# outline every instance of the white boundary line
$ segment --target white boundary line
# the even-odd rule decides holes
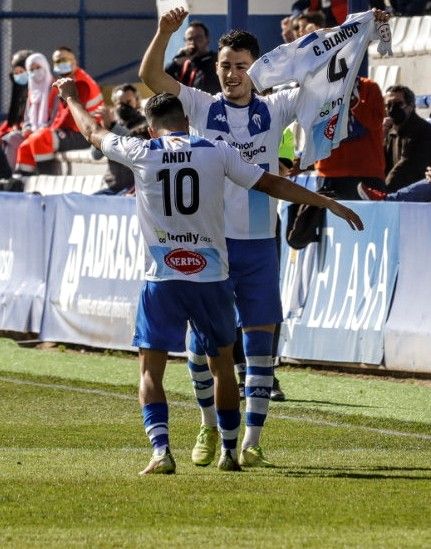
[[[281,414],[275,414],[271,412],[271,418],[307,423],[321,426],[362,430],[391,436],[406,437],[423,440],[431,440],[431,435],[405,432],[387,429],[382,429],[360,425],[346,423],[342,423]],[[114,398],[131,401],[137,401],[137,397],[133,397],[129,395],[96,389],[77,387],[61,384],[36,382],[0,376],[0,382],[11,383],[17,385],[26,385],[36,387],[88,394],[104,397]],[[187,402],[175,401],[169,401],[169,404],[186,408],[195,408],[195,405]]]

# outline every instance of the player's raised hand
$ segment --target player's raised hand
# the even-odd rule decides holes
[[[57,87],[59,92],[59,96],[65,101],[69,98],[67,97],[78,98],[77,88],[75,82],[72,78],[68,77],[64,77],[57,80],[53,82],[52,86]]]
[[[162,15],[159,21],[159,31],[163,33],[167,33],[171,34],[177,31],[180,27],[186,17],[187,17],[188,13],[183,7],[179,7],[171,10]]]
[[[361,219],[354,211],[340,203],[332,199],[326,207],[334,214],[346,220],[347,222],[354,231],[356,229],[362,231],[364,228],[363,223]]]
[[[373,7],[374,16],[375,20],[379,22],[386,22],[390,19],[390,15],[388,12],[374,8]]]

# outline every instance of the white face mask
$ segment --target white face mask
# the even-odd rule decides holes
[[[37,68],[39,69],[34,69],[33,71],[29,71],[29,78],[35,81],[36,82],[41,82],[44,78],[44,70],[41,68]]]
[[[60,62],[62,63],[55,64],[53,68],[54,73],[60,75],[70,74],[72,71],[72,63],[68,62]]]
[[[28,83],[28,76],[27,72],[21,72],[23,73],[13,74],[13,78],[16,84],[23,86],[27,85]]]

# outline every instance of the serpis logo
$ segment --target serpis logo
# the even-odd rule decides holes
[[[164,258],[164,261],[167,266],[184,274],[188,275],[197,273],[201,271],[206,267],[207,263],[206,259],[199,253],[188,250],[177,248],[168,253]]]
[[[334,137],[336,127],[338,118],[338,114],[336,114],[329,120],[325,128],[324,133],[324,134],[327,139],[332,141]]]

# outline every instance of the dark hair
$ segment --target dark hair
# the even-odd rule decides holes
[[[249,51],[253,59],[258,59],[260,56],[260,50],[257,38],[252,34],[246,31],[234,29],[221,36],[218,43],[218,51],[225,47],[229,47],[235,51],[244,50]]]
[[[321,11],[311,11],[313,12],[308,12],[299,17],[304,19],[309,23],[311,23],[315,25],[320,28],[324,27],[326,23],[326,19],[324,13]]]
[[[402,93],[406,104],[415,107],[415,93],[409,88],[405,86],[399,85],[395,85],[388,87],[385,93],[385,94],[394,93]]]
[[[11,62],[11,65],[12,69],[13,69],[19,66],[25,69],[25,62],[27,58],[30,55],[34,53],[33,50],[29,50],[23,49],[25,50],[19,50],[13,54]]]
[[[56,47],[54,51],[62,50],[67,51],[72,54],[75,55],[74,52],[70,47],[66,46],[59,46],[61,47]]]
[[[183,124],[185,119],[185,116],[181,101],[174,95],[167,92],[155,95],[149,98],[145,106],[145,116],[150,126],[167,129],[171,129]]]
[[[17,67],[21,67],[25,70],[25,59],[34,52],[31,50],[19,50],[13,54],[11,61],[11,66],[12,70],[10,73],[10,77],[12,84],[12,92],[8,111],[7,120],[9,126],[12,126],[16,124],[20,124],[23,120],[24,116],[28,94],[28,89],[27,85],[20,85],[15,82],[13,76],[13,69]]]
[[[200,21],[195,20],[195,21],[190,22],[187,28],[194,27],[199,27],[203,30],[206,37],[207,39],[209,36],[209,31],[205,24]]]
[[[128,83],[123,83],[123,84],[115,86],[112,90],[111,95],[111,101],[115,94],[119,92],[126,93],[124,92],[130,91],[136,95],[138,98],[139,96],[139,92],[137,88],[132,84]]]
[[[143,139],[151,139],[151,137],[148,131],[148,125],[146,121],[141,124],[132,128],[129,134],[131,137],[135,137]]]

